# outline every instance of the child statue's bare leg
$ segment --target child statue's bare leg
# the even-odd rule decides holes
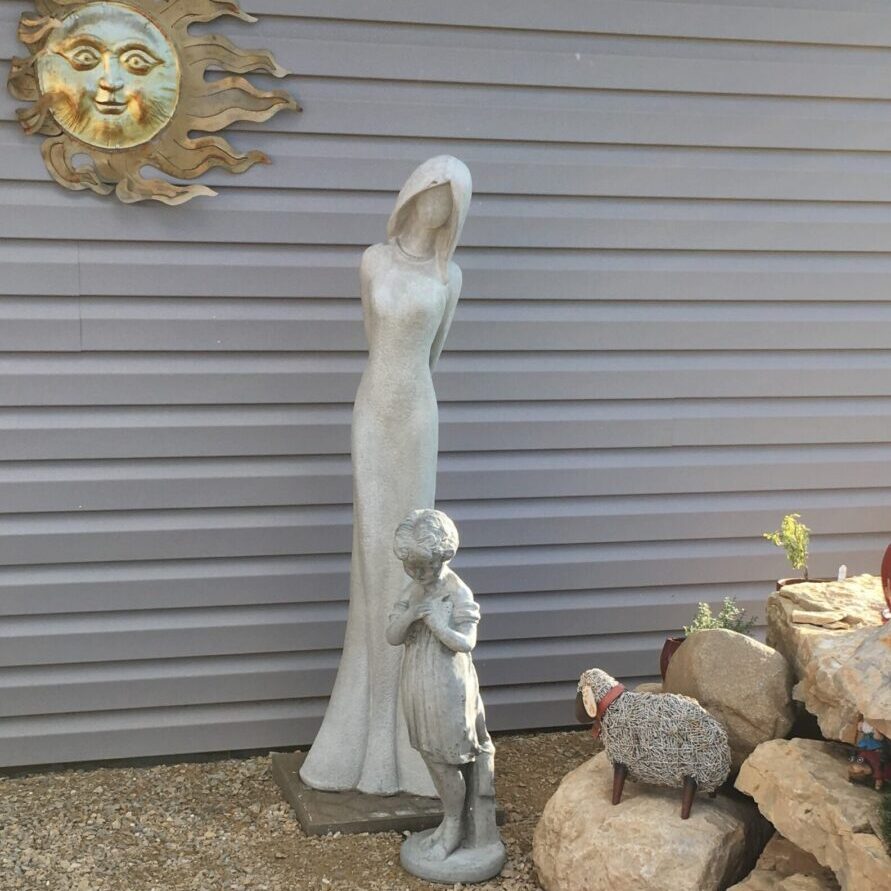
[[[423,756],[443,806],[444,818],[439,827],[425,840],[425,846],[431,859],[445,859],[459,847],[464,835],[464,828],[462,819],[466,794],[466,783],[461,766],[439,762]]]

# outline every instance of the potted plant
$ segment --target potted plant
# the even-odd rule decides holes
[[[720,610],[717,615],[713,615],[710,607],[707,603],[700,602],[691,625],[684,627],[685,635],[688,636],[698,631],[713,629],[725,629],[750,636],[758,617],[745,618],[746,609],[737,604],[736,598],[725,597]]]
[[[725,629],[748,635],[750,634],[757,621],[757,617],[745,618],[746,609],[738,605],[736,598],[726,596],[718,613],[714,615],[708,603],[698,602],[697,610],[693,620],[689,626],[684,626],[684,636],[666,638],[660,658],[660,669],[663,681],[671,658],[688,636],[699,631],[710,629]]]
[[[809,580],[808,569],[808,550],[811,530],[800,521],[800,514],[794,513],[783,517],[779,529],[770,533],[763,533],[763,537],[777,546],[783,548],[790,563],[793,568],[803,572],[803,577],[785,578],[777,580],[777,591],[786,585]]]

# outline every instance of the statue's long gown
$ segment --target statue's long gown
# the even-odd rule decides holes
[[[305,782],[318,789],[352,789],[386,795],[401,790],[432,796],[436,794],[424,763],[409,744],[405,721],[398,699],[398,680],[403,648],[387,645],[384,635],[392,605],[402,598],[409,581],[392,549],[395,527],[411,510],[434,507],[438,438],[438,413],[430,366],[431,347],[448,311],[449,288],[437,278],[433,262],[411,261],[393,243],[372,248],[363,260],[369,277],[364,302],[370,356],[356,395],[352,428],[352,454],[354,481],[353,542],[350,585],[350,603],[343,655],[326,717],[300,773]]]

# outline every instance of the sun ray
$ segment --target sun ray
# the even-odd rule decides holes
[[[268,156],[261,151],[253,150],[246,153],[238,153],[223,137],[213,136],[204,136],[197,139],[186,137],[176,142],[176,160],[157,151],[155,155],[160,170],[171,174],[175,171],[184,171],[185,178],[193,178],[201,175],[211,169],[221,167],[232,173],[241,173],[258,163],[265,164],[270,163]]]
[[[83,5],[83,0],[36,0],[35,6],[39,12],[46,16],[60,19],[77,6]]]
[[[161,179],[147,179],[135,172],[122,178],[117,184],[115,191],[118,198],[124,203],[135,203],[148,199],[158,200],[172,206],[182,204],[196,197],[203,196],[213,197],[217,194],[214,190],[202,185],[177,185]]]
[[[281,79],[289,74],[267,50],[243,50],[221,35],[190,35],[189,26],[230,15],[252,23],[255,19],[230,0],[35,0],[36,13],[24,13],[17,34],[30,55],[13,59],[7,84],[13,96],[32,105],[16,111],[24,131],[48,136],[41,150],[49,174],[64,187],[105,195],[114,191],[121,202],[132,203],[150,199],[173,205],[216,192],[201,185],[184,185],[142,175],[143,168],[152,167],[173,178],[193,179],[216,167],[237,174],[270,159],[258,149],[240,153],[216,133],[237,122],[264,122],[282,110],[301,110],[287,90],[260,90],[242,75],[261,72]],[[120,73],[113,88],[99,74],[111,65]],[[223,72],[224,76],[208,82],[207,71]],[[89,163],[74,166],[74,156],[87,156]]]
[[[8,87],[12,96],[19,100],[37,102],[40,97],[39,86],[34,65],[34,56],[26,58],[13,57],[8,82]]]
[[[66,134],[46,140],[40,148],[48,170],[57,182],[69,189],[78,190],[89,189],[101,195],[111,194],[115,186],[100,180],[93,165],[74,167],[72,163],[73,155],[79,151],[78,144]]]
[[[241,10],[237,3],[226,0],[171,0],[162,4],[160,16],[162,20],[173,25],[186,27],[193,23],[213,21],[223,16],[232,16],[249,23],[255,23],[257,19]]]
[[[17,35],[19,40],[27,46],[32,47],[41,43],[56,28],[62,23],[58,19],[48,16],[33,18],[24,13],[20,19]]]
[[[289,72],[280,66],[269,51],[246,52],[233,44],[223,35],[211,34],[189,39],[185,44],[189,51],[189,65],[203,75],[208,70],[220,70],[238,74],[263,71],[279,78],[287,76]]]
[[[195,116],[193,129],[211,132],[216,132],[236,122],[243,121],[264,122],[284,108],[294,108],[296,103],[285,91],[260,91],[243,77],[232,76],[219,79],[208,84],[208,89],[200,115]]]

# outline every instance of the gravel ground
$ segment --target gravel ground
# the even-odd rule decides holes
[[[419,891],[438,887],[407,875],[398,864],[399,834],[305,837],[271,778],[268,756],[187,764],[69,770],[16,777],[0,777],[0,891],[266,891]],[[474,887],[483,891],[538,891],[531,864],[531,837],[541,810],[565,774],[593,754],[595,746],[586,730],[497,737],[497,794],[509,818],[502,831],[510,858],[500,878]]]

